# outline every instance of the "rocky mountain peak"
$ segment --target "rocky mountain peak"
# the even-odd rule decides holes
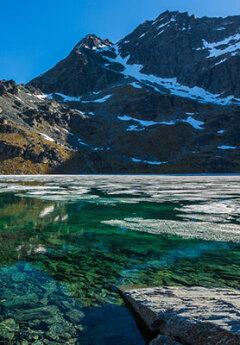
[[[75,46],[74,50],[81,50],[81,48],[93,50],[99,49],[105,47],[110,46],[114,43],[111,42],[107,39],[102,39],[93,34],[89,34],[86,36]]]

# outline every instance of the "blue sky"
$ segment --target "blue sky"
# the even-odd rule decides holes
[[[38,1],[28,0],[1,1],[1,17],[0,26],[1,38],[0,61],[0,79],[13,79],[20,83],[26,82],[55,65],[61,59],[68,55],[70,51],[77,42],[88,33],[93,33],[103,38],[108,38],[115,42],[130,32],[139,24],[147,20],[151,20],[167,9],[172,10],[187,11],[198,16],[224,16],[240,14],[240,0],[159,0],[61,0],[42,0]]]

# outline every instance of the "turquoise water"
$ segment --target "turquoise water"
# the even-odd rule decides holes
[[[127,285],[150,286],[175,285],[193,286],[195,285],[240,288],[240,225],[240,207],[240,176],[84,176],[6,177],[0,176],[0,344],[26,345],[57,344],[111,345],[116,343],[125,345],[146,344],[137,327],[131,313],[125,306],[118,292],[117,286]]]

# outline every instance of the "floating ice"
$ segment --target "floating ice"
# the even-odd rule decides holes
[[[195,205],[191,205],[185,206],[180,209],[180,211],[190,213],[188,212],[192,213],[196,212],[198,213],[217,214],[228,214],[226,215],[235,214],[239,214],[240,207],[240,203],[235,200],[221,200],[219,201],[214,201]]]
[[[171,220],[155,219],[133,218],[125,218],[122,220],[117,220],[119,219],[103,221],[101,223],[113,226],[136,231],[145,232],[157,235],[166,234],[172,236],[176,236],[181,237],[187,239],[191,239],[195,238],[204,240],[222,242],[235,242],[240,243],[240,229],[238,225],[232,224],[213,224],[209,222],[182,222]]]
[[[75,176],[71,175],[53,176],[55,175],[33,176],[16,176],[12,175],[6,176],[0,176],[0,193],[15,193],[16,196],[35,198],[43,200],[64,201],[89,200],[101,202],[101,198],[95,194],[94,190],[99,190],[107,196],[116,195],[113,204],[125,202],[152,202],[161,204],[166,202],[175,203],[179,210],[179,216],[184,217],[189,213],[181,210],[180,204],[183,202],[185,206],[190,206],[193,202],[196,208],[204,204],[208,205],[223,199],[230,199],[238,210],[240,207],[240,176],[228,175],[223,176],[219,175],[206,176],[202,175],[189,176],[153,175],[149,176],[127,175],[123,177],[104,175],[82,175]],[[229,216],[226,212],[225,219]],[[127,199],[122,196],[128,195]],[[29,184],[30,181],[35,184]],[[197,212],[192,209],[192,212]]]

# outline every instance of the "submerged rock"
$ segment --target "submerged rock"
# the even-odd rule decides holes
[[[78,338],[83,329],[81,322],[84,316],[81,305],[73,299],[64,286],[61,285],[48,275],[28,264],[19,264],[15,266],[8,266],[0,269],[0,276],[2,284],[0,284],[0,294],[1,298],[0,305],[0,344],[10,343],[16,345],[26,345],[30,344],[39,345],[47,344],[51,345],[66,344],[76,344]]]
[[[239,313],[240,303],[240,292],[236,290],[212,288],[194,287],[190,288],[180,287],[165,287],[157,288],[149,288],[126,290],[128,289],[121,289],[123,295],[144,322],[150,331],[157,331],[173,340],[176,339],[185,344],[194,345],[216,345],[220,344],[229,345],[240,345],[240,317]],[[160,336],[159,339],[152,343],[153,345],[162,344],[162,340]]]
[[[25,279],[25,275],[23,273],[15,272],[17,273],[13,273],[11,276],[12,281],[15,282],[20,283],[18,282],[23,282]]]
[[[15,335],[15,332],[18,332],[19,330],[19,326],[15,321],[15,320],[11,318],[7,318],[9,319],[6,319],[0,323],[0,341],[1,339],[1,338],[9,340],[12,341]]]

